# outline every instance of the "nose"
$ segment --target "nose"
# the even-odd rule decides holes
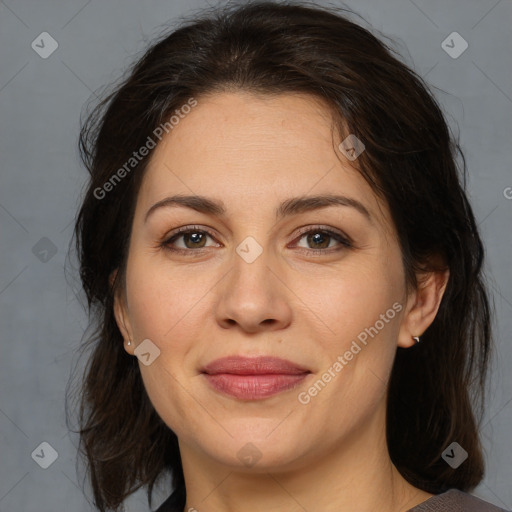
[[[287,286],[284,271],[279,269],[279,265],[264,252],[252,264],[235,254],[233,268],[221,282],[216,290],[217,295],[215,313],[218,324],[225,329],[237,328],[248,333],[255,333],[261,331],[272,331],[286,328],[291,322],[292,312],[288,298],[291,293]]]

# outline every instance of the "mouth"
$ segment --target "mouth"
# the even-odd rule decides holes
[[[257,357],[253,358],[236,356],[230,356],[213,361],[205,366],[201,372],[209,384],[215,391],[243,400],[252,400],[263,399],[294,388],[304,380],[312,372],[303,366],[284,359],[268,356]]]

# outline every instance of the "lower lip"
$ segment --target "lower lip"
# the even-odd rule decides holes
[[[295,375],[281,374],[244,375],[226,374],[216,374],[214,375],[204,374],[210,385],[216,390],[239,399],[251,400],[262,399],[293,388],[295,387],[307,377],[310,373],[294,374]]]

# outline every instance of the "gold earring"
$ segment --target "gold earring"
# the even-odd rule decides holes
[[[412,336],[412,338],[416,343],[420,343],[420,337],[418,336]]]

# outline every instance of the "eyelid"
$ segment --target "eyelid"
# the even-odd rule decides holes
[[[308,226],[301,227],[298,232],[293,241],[299,240],[306,234],[313,232],[321,232],[326,233],[330,236],[334,238],[342,245],[346,247],[354,247],[354,243],[350,237],[340,230],[329,226],[317,225],[306,225]],[[330,252],[336,250],[335,248],[323,249],[312,249],[300,248],[306,251],[321,252]]]
[[[166,235],[160,245],[169,251],[187,253],[200,252],[210,247],[201,247],[194,249],[173,248],[169,245],[176,240],[180,235],[193,232],[200,232],[205,234],[214,240],[216,244],[221,244],[211,230],[199,225],[189,225],[174,229],[169,235]],[[294,238],[291,243],[296,242],[301,239],[304,235],[311,233],[318,232],[326,233],[330,237],[335,239],[343,248],[351,248],[355,246],[352,239],[343,232],[333,227],[322,225],[306,225],[299,228]],[[320,248],[316,249],[312,248],[296,247],[302,251],[309,253],[329,253],[338,251],[341,247],[333,247],[325,249]]]
[[[177,238],[179,235],[188,233],[193,232],[198,232],[205,233],[213,239],[218,243],[214,234],[208,229],[203,226],[195,225],[186,225],[188,226],[183,226],[174,230],[172,230],[170,234],[165,235],[163,239],[162,244],[166,244],[170,243],[173,238]]]

